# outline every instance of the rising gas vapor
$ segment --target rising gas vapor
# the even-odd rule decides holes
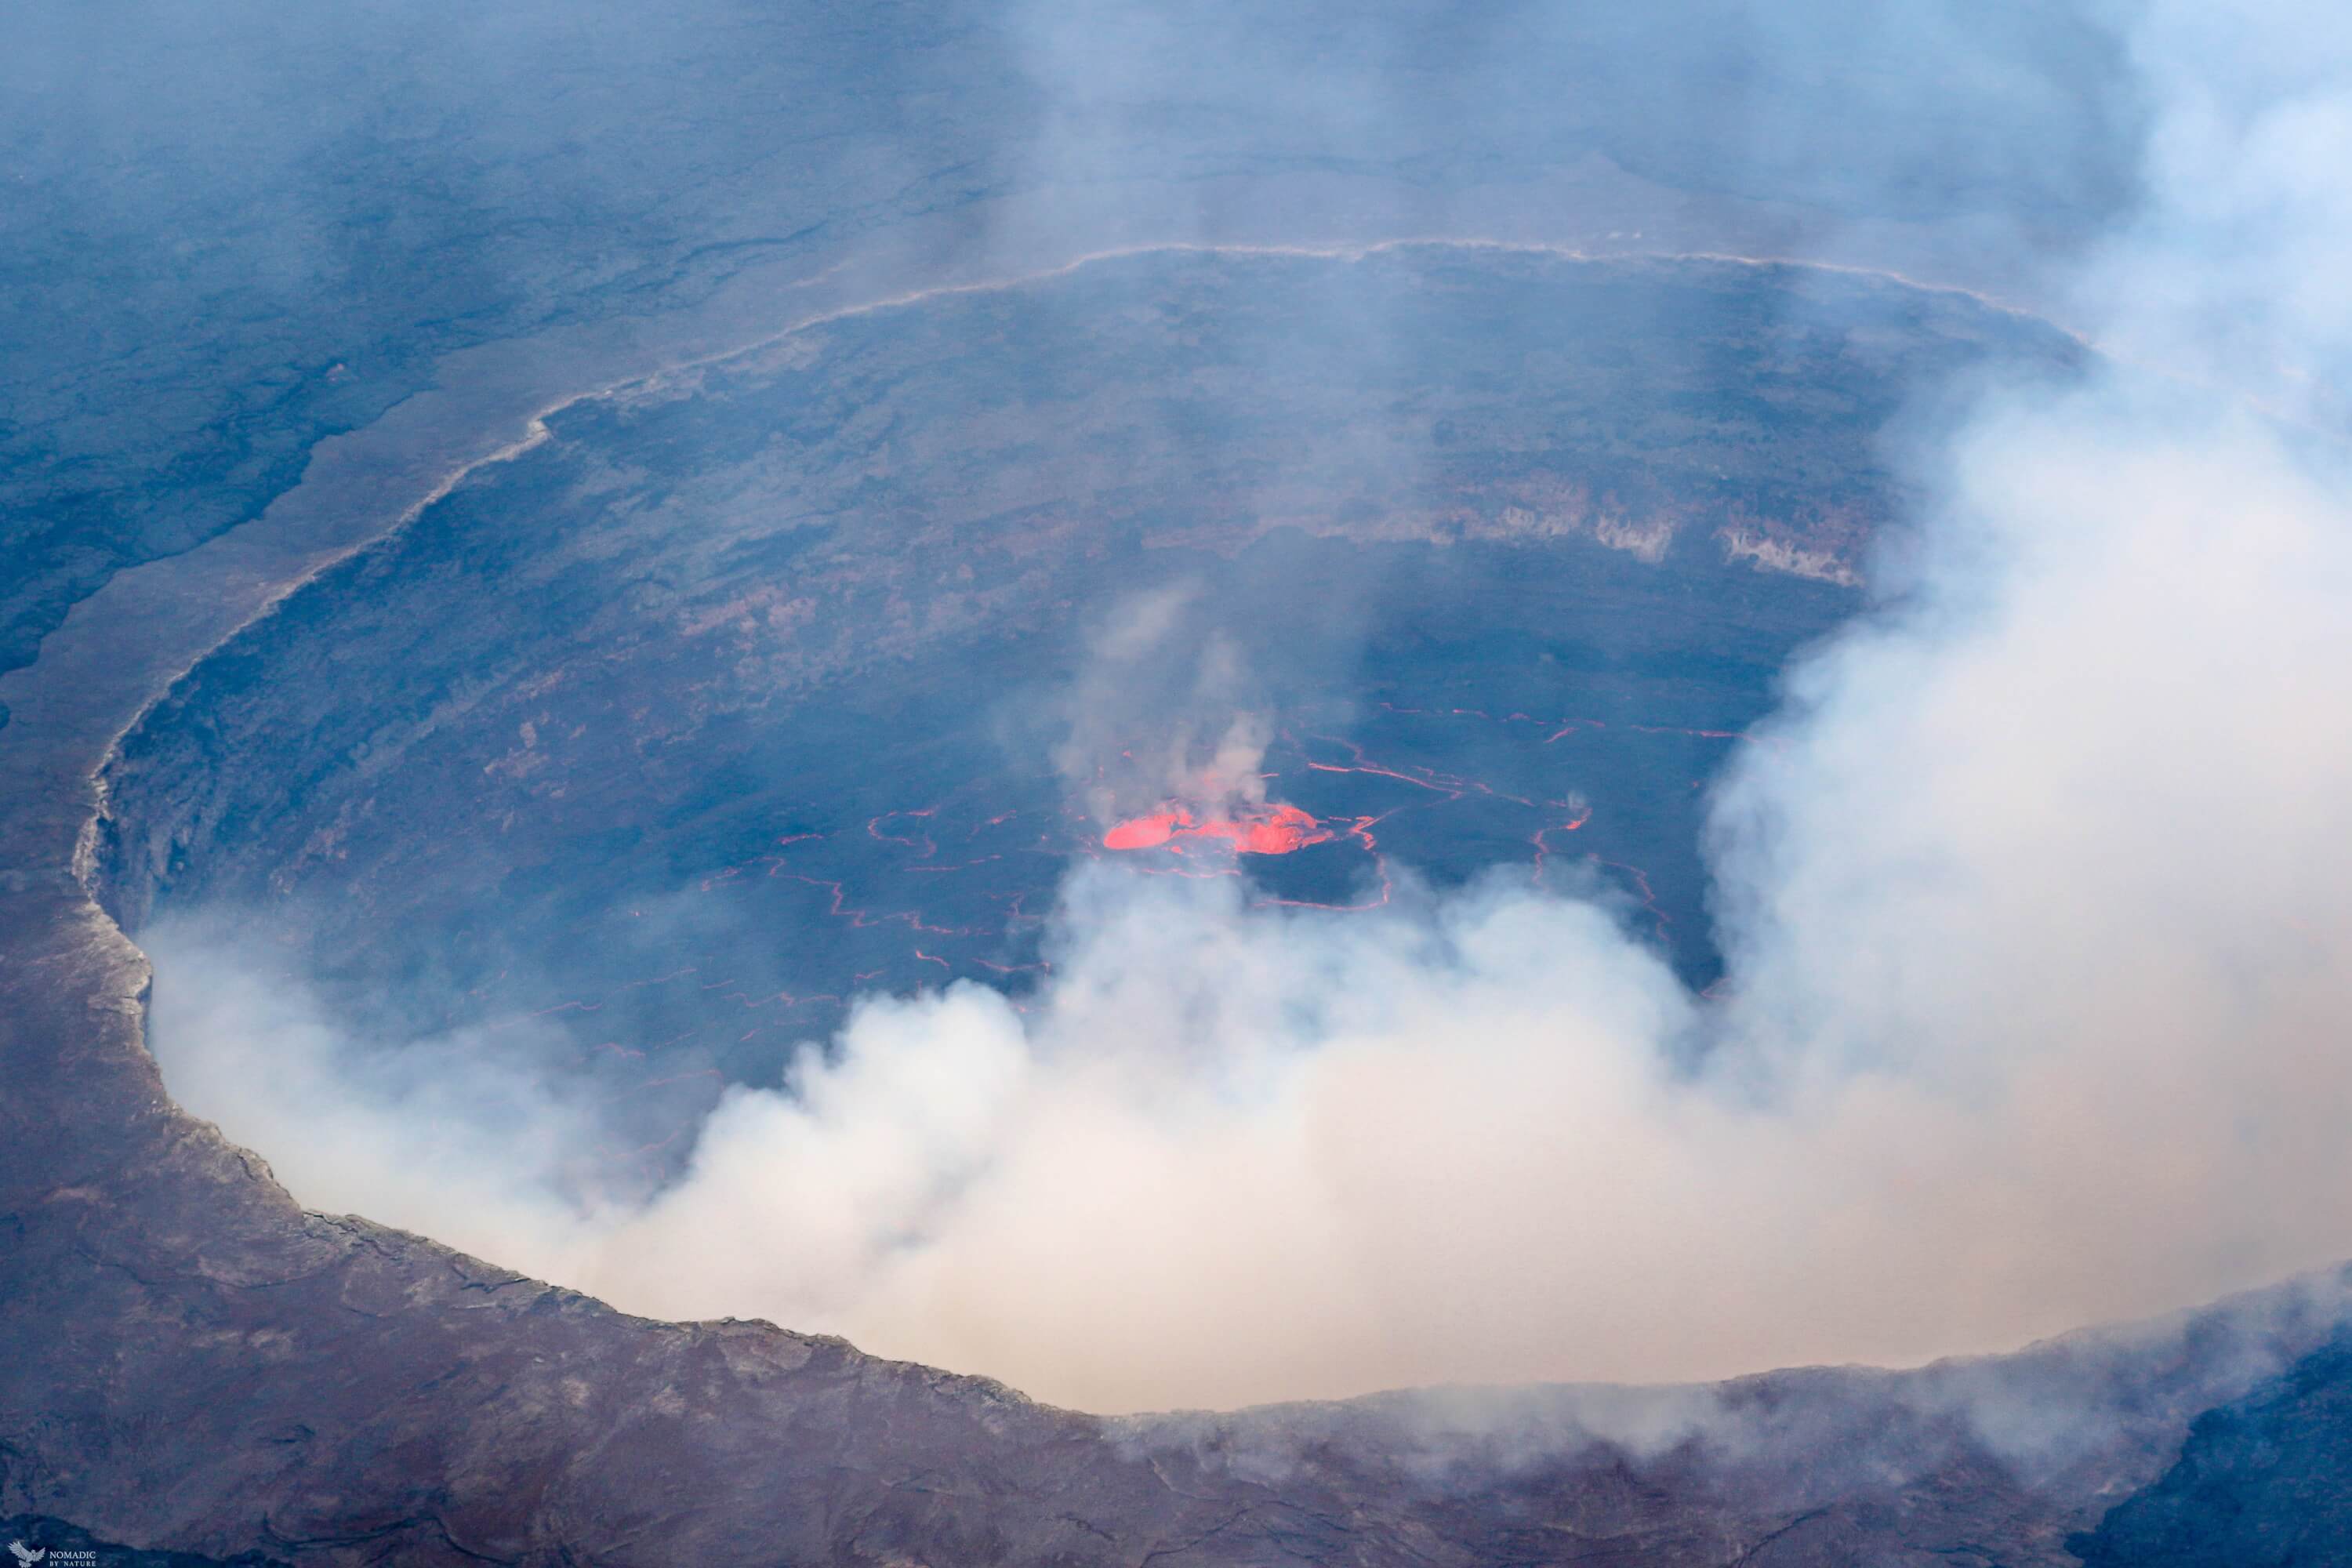
[[[2326,397],[2352,342],[2336,290],[2304,285],[2352,228],[2352,39],[2338,17],[2280,5],[2218,37],[2189,6],[2146,16],[2135,47],[2159,116],[2143,215],[2091,260],[2078,294],[2128,366],[2070,389],[1988,392],[1927,468],[1933,500],[1883,565],[1875,607],[1790,674],[1783,710],[1718,788],[1709,841],[1729,984],[1695,996],[1600,901],[1489,885],[1350,916],[1248,906],[1230,882],[1146,879],[1101,864],[1066,885],[1050,946],[1055,975],[1023,1010],[982,987],[863,1004],[830,1051],[808,1047],[782,1092],[732,1089],[709,1120],[684,1178],[657,1194],[581,1193],[563,1163],[593,1119],[509,1067],[493,1081],[457,1041],[364,1068],[298,995],[264,993],[200,923],[156,930],[155,1043],[175,1093],[265,1155],[304,1201],[403,1224],[648,1314],[764,1316],[1097,1408],[1234,1403],[1444,1380],[1692,1378],[1813,1360],[1910,1361],[2178,1306],[2352,1253],[2352,487]]]

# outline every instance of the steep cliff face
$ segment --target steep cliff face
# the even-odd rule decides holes
[[[1780,1374],[1699,1392],[1546,1391],[1109,1422],[1028,1402],[1010,1391],[756,1323],[664,1324],[632,1319],[408,1235],[299,1209],[255,1159],[172,1107],[140,1042],[142,962],[89,903],[37,887],[0,898],[13,963],[0,984],[0,1226],[10,1240],[0,1331],[0,1510],[83,1529],[96,1539],[231,1562],[649,1563],[671,1562],[1466,1564],[1580,1562],[2067,1563],[2065,1539],[2164,1468],[2193,1416],[2330,1333],[2341,1281],[2239,1302],[2150,1331],[2065,1341],[2020,1357],[1899,1374],[1835,1371]],[[2296,1441],[2328,1442],[2338,1429],[2314,1420],[2294,1429]]]
[[[2158,1480],[2106,1513],[2097,1529],[2071,1540],[2067,1545],[2091,1568],[2276,1568],[2352,1561],[2352,1341],[2339,1337],[2240,1399],[2200,1415],[2191,1427],[2178,1460]]]
[[[2074,1339],[2012,1359],[1897,1374],[1832,1371],[1777,1374],[1710,1390],[1485,1393],[1112,1422],[1035,1405],[1007,1390],[755,1323],[663,1324],[631,1319],[406,1235],[296,1209],[257,1162],[164,1105],[136,1045],[136,1016],[52,989],[94,945],[86,929],[6,982],[10,1081],[0,1205],[13,1244],[0,1316],[0,1509],[84,1528],[100,1539],[235,1562],[653,1563],[667,1562],[1467,1564],[1557,1562],[2068,1563],[2063,1540],[2165,1465],[2190,1415],[2263,1362],[2322,1334],[2330,1292],[2252,1299],[2152,1333]],[[2342,1430],[2309,1421],[2287,1436],[2307,1445]]]

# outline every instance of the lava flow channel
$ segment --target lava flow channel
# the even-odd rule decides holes
[[[1104,847],[1115,850],[1139,850],[1162,847],[1182,837],[1229,841],[1239,854],[1284,855],[1335,837],[1313,816],[1296,805],[1283,805],[1262,811],[1248,811],[1231,818],[1195,819],[1188,809],[1179,806],[1118,823],[1103,837]]]

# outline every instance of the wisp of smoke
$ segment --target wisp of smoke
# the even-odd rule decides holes
[[[2108,337],[2180,368],[2191,393],[2121,376],[1986,398],[1947,451],[1906,573],[1859,623],[1791,672],[1785,709],[1718,789],[1709,837],[1730,984],[1697,998],[1600,902],[1488,884],[1353,915],[1251,907],[1234,887],[1083,869],[1065,886],[1050,943],[1056,973],[1023,1011],[982,986],[863,1001],[830,1049],[804,1048],[782,1091],[730,1089],[678,1181],[656,1194],[584,1193],[561,1171],[585,1111],[446,1048],[418,1047],[400,1071],[367,1067],[297,994],[260,999],[199,924],[156,929],[154,1039],[175,1093],[269,1159],[305,1202],[366,1212],[649,1314],[758,1314],[1099,1409],[1236,1403],[1443,1381],[1689,1379],[1821,1359],[1906,1362],[2172,1307],[2335,1258],[2352,1247],[2352,489],[2336,447],[2221,395],[2244,390],[2305,421],[2332,411],[2295,394],[2341,365],[2352,324],[2321,271],[2352,207],[2338,126],[2352,110],[2344,24],[2282,6],[2217,47],[2189,7],[2158,6],[2137,37],[2161,116],[2146,216],[2095,262]]]
[[[1244,658],[1231,638],[1203,621],[1202,592],[1198,582],[1181,581],[1120,596],[1090,630],[1084,669],[1058,705],[1067,733],[1055,747],[1055,761],[1066,784],[1101,823],[1177,800],[1205,816],[1222,816],[1237,805],[1265,801],[1261,767],[1269,733],[1253,705],[1262,698]]]

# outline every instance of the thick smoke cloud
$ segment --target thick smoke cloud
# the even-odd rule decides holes
[[[1247,907],[1229,886],[1083,871],[1066,887],[1052,941],[1056,977],[1021,1010],[986,988],[865,1002],[830,1050],[809,1047],[782,1093],[732,1089],[709,1118],[685,1178],[657,1194],[585,1190],[563,1167],[589,1114],[445,1041],[386,1058],[352,1045],[193,925],[156,931],[155,1044],[175,1093],[266,1155],[304,1201],[403,1224],[648,1314],[759,1314],[1097,1408],[1236,1403],[1445,1380],[1687,1379],[1816,1360],[1910,1361],[2168,1308],[2331,1260],[2351,1249],[2352,834],[2352,504],[2325,387],[2352,337],[2326,268],[2352,209],[2336,128],[2352,113],[2352,43],[2343,21],[2281,5],[2220,36],[2186,5],[2156,7],[2136,29],[2136,59],[2158,113],[2145,212],[2084,269],[2084,318],[2135,367],[2073,389],[1990,393],[1926,468],[1934,503],[1882,564],[1876,607],[1791,674],[1784,710],[1720,787],[1710,836],[1730,985],[1696,997],[1599,902],[1492,885],[1350,916]]]

